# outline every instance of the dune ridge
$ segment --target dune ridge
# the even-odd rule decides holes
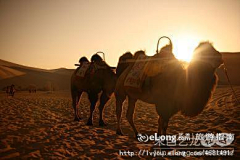
[[[33,84],[38,88],[45,88],[50,85],[56,90],[69,90],[70,88],[70,77],[74,70],[70,69],[61,68],[59,69],[49,70],[30,67],[25,66],[9,62],[2,60],[0,60],[0,89],[1,89],[9,85],[13,84],[19,88],[19,87],[23,88],[27,88],[28,86]]]

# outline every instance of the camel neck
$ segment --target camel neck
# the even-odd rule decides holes
[[[211,96],[211,95],[216,83],[216,80],[215,69],[210,66],[205,64],[201,62],[196,62],[189,65],[186,71],[185,80],[185,84],[186,84],[183,91],[185,93],[184,96],[184,100],[182,108],[186,114],[187,115],[193,116],[201,112],[207,103]]]

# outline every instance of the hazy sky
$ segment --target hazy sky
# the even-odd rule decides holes
[[[148,55],[152,55],[155,53],[157,41],[159,37],[165,35],[171,37],[174,45],[181,44],[181,41],[197,43],[202,40],[208,40],[212,42],[217,50],[233,52],[240,51],[240,0],[93,0],[72,0],[68,1],[64,0],[0,0],[0,58],[5,60],[30,66],[49,69],[62,67],[73,68],[81,56],[86,56],[90,58],[92,54],[98,51],[102,51],[106,53],[106,60],[109,65],[116,66],[119,56],[128,51],[134,52],[140,49],[145,49]]]

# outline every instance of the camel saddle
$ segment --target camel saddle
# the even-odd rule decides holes
[[[176,59],[174,58],[169,59],[169,58],[160,57],[159,55],[155,55],[150,57],[145,55],[140,55],[142,56],[139,56],[133,65],[126,78],[124,84],[124,86],[131,87],[138,89],[140,91],[141,91],[143,83],[148,79],[161,73],[167,71],[167,69],[173,61],[176,61]]]
[[[89,74],[91,75],[95,73],[97,71],[101,69],[107,69],[107,64],[103,61],[97,61],[95,62],[84,62],[81,64],[80,65],[77,70],[76,72],[76,76],[81,77],[79,78],[84,78],[85,76]]]

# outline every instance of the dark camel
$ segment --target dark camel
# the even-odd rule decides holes
[[[128,73],[133,65],[130,62],[126,68],[126,63],[119,62],[117,70],[117,75],[120,75],[117,81],[115,90],[116,102],[117,124],[117,134],[122,135],[120,124],[121,121],[122,105],[127,96],[128,98],[128,102],[127,119],[133,129],[133,131],[137,137],[138,132],[134,124],[133,118],[136,100],[141,100],[151,104],[155,104],[157,112],[159,116],[158,123],[158,134],[166,135],[169,119],[180,110],[185,116],[197,116],[204,108],[213,94],[217,81],[217,77],[215,73],[216,69],[223,63],[222,56],[209,42],[201,42],[194,52],[193,59],[185,70],[177,59],[165,71],[151,77],[151,87],[145,83],[143,83],[142,92],[134,88],[124,86],[124,82]],[[123,68],[121,64],[125,65]]]
[[[77,68],[72,75],[71,80],[71,86],[72,104],[74,111],[75,118],[74,120],[79,122],[80,118],[78,113],[78,109],[77,105],[81,96],[84,91],[88,94],[88,98],[91,104],[90,109],[90,113],[87,125],[93,125],[92,121],[93,113],[96,103],[98,100],[98,94],[101,92],[99,109],[100,115],[99,124],[100,126],[104,126],[105,124],[103,120],[103,110],[105,105],[110,98],[111,94],[114,92],[116,81],[117,80],[116,75],[112,70],[102,59],[99,55],[96,54],[92,56],[90,65],[89,69],[86,73],[85,77],[83,78],[76,76],[76,74],[77,70],[81,67],[82,63],[87,62],[88,62],[87,58],[86,57],[82,57],[79,61],[80,63],[80,67]],[[97,69],[93,67],[97,66],[96,65],[101,67]]]

